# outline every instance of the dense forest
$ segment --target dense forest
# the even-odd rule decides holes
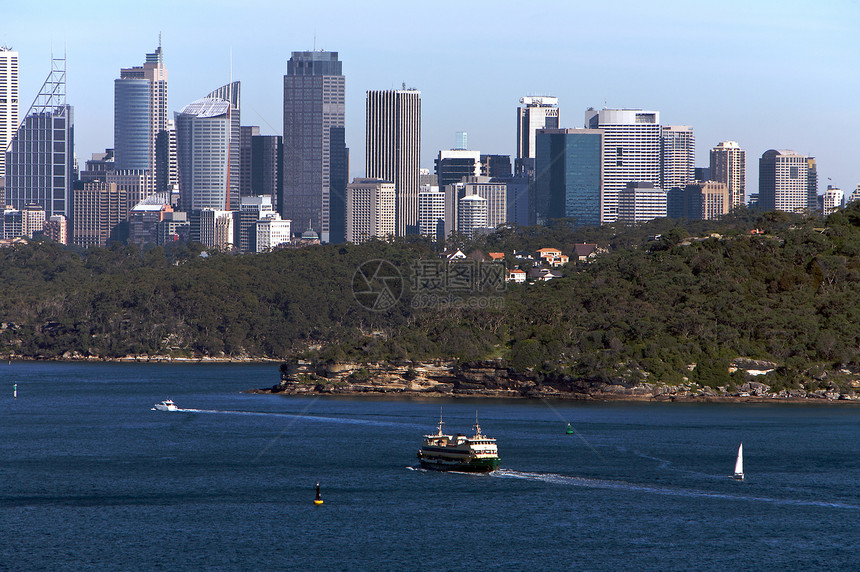
[[[819,371],[860,370],[860,205],[854,203],[825,220],[781,213],[758,213],[742,210],[720,221],[679,221],[662,219],[637,227],[574,228],[562,219],[546,227],[509,228],[458,246],[465,252],[505,252],[508,266],[516,263],[513,254],[552,246],[570,254],[576,242],[598,243],[602,252],[589,263],[572,262],[561,269],[563,277],[539,284],[504,285],[503,291],[477,290],[453,294],[457,299],[492,297],[498,302],[487,306],[449,303],[417,307],[416,261],[441,261],[437,246],[420,238],[289,249],[256,255],[204,252],[198,244],[143,249],[122,245],[76,251],[44,240],[0,249],[0,353],[30,358],[113,358],[131,355],[186,357],[285,358],[300,356],[325,361],[365,361],[451,359],[465,360],[504,359],[513,370],[610,379],[621,369],[638,378],[678,384],[686,377],[710,386],[736,383],[727,366],[737,356],[771,361],[779,365],[767,381],[788,387],[820,379]],[[381,311],[367,310],[354,296],[359,267],[372,260],[389,261],[402,278],[397,302]]]

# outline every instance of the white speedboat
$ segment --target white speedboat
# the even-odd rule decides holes
[[[169,399],[153,406],[152,410],[161,411],[178,411],[178,408],[172,400]]]

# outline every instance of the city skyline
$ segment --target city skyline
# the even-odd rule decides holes
[[[708,166],[708,151],[721,141],[736,140],[747,153],[747,194],[757,192],[757,159],[768,149],[791,149],[817,158],[821,192],[831,183],[849,194],[860,181],[860,172],[849,150],[860,144],[860,103],[853,96],[860,82],[850,71],[860,49],[853,30],[860,19],[860,4],[841,0],[812,10],[800,3],[729,3],[714,14],[712,9],[669,1],[643,7],[626,1],[586,7],[548,1],[538,10],[513,2],[458,5],[444,3],[432,12],[387,1],[364,7],[324,1],[312,7],[259,2],[245,10],[202,10],[199,1],[181,5],[156,2],[146,7],[122,6],[112,12],[88,3],[73,6],[48,1],[52,9],[14,4],[5,9],[0,42],[19,52],[19,113],[23,116],[49,69],[51,54],[65,52],[68,60],[68,102],[76,108],[76,149],[79,163],[113,144],[113,83],[118,69],[137,62],[156,45],[161,32],[165,63],[171,69],[170,113],[199,97],[200,85],[221,85],[237,79],[243,83],[243,124],[260,125],[262,134],[282,134],[283,78],[291,52],[322,48],[340,53],[346,84],[346,146],[351,149],[350,179],[364,175],[364,101],[367,90],[396,89],[404,82],[422,92],[422,167],[429,168],[439,150],[453,148],[456,131],[469,132],[470,148],[486,153],[516,155],[515,113],[520,98],[529,94],[558,97],[562,128],[581,128],[584,109],[595,107],[654,109],[660,111],[663,125],[691,125],[696,131],[696,166]],[[455,42],[416,40],[416,31],[443,26]],[[385,23],[386,35],[348,34],[361,23]],[[453,21],[444,15],[455,6],[466,15]],[[85,32],[97,25],[98,35]],[[325,20],[315,14],[332,12]]]

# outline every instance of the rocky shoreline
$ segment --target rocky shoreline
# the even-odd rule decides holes
[[[830,388],[809,391],[802,389],[784,389],[775,392],[765,383],[748,381],[739,386],[714,388],[687,383],[676,386],[627,380],[620,376],[616,379],[577,379],[566,376],[546,376],[531,372],[513,372],[501,360],[458,364],[448,361],[363,364],[349,363],[321,364],[298,360],[293,360],[281,365],[281,382],[269,388],[248,390],[249,392],[292,395],[384,395],[410,397],[446,397],[537,398],[589,401],[685,402],[770,403],[787,402],[860,403],[860,391]],[[748,360],[749,371],[758,371],[773,364]],[[860,389],[860,379],[855,384]]]

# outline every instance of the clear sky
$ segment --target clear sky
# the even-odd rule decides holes
[[[8,2],[0,11],[0,42],[19,51],[21,117],[49,72],[51,52],[67,55],[67,101],[75,107],[76,149],[80,162],[113,144],[113,83],[121,68],[142,64],[146,54],[156,48],[160,31],[169,77],[170,114],[229,81],[232,52],[232,79],[242,81],[242,124],[260,126],[263,134],[282,134],[282,80],[291,51],[322,49],[339,52],[346,78],[347,145],[351,148],[351,176],[364,173],[365,91],[398,88],[404,83],[422,91],[422,166],[430,168],[438,149],[454,147],[456,131],[468,131],[469,148],[486,153],[515,154],[517,101],[524,95],[558,96],[562,127],[582,127],[586,107],[628,107],[660,111],[663,124],[691,125],[695,128],[697,166],[708,166],[708,150],[722,140],[737,140],[747,153],[747,194],[758,191],[758,159],[767,149],[790,149],[817,157],[820,193],[831,183],[849,194],[860,182],[860,0],[722,0],[717,2],[605,0],[601,2],[480,0],[394,1],[279,0],[103,2],[42,0],[38,3]]]

